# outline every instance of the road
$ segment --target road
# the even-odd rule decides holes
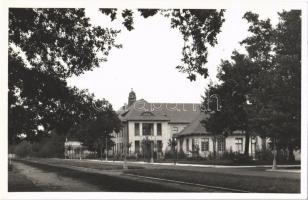
[[[99,192],[106,191],[129,192],[226,192],[219,188],[210,188],[199,185],[191,185],[178,182],[171,182],[135,176],[133,175],[124,175],[120,170],[98,170],[86,168],[69,166],[71,167],[64,167],[59,165],[43,164],[26,162],[14,161],[13,166],[15,173],[21,174],[37,188],[29,190],[32,191],[54,191],[89,192],[94,191]],[[14,188],[14,185],[10,185],[10,179],[9,181],[9,191],[18,191],[18,189]]]
[[[271,172],[265,170],[268,169],[263,167],[253,168],[233,168],[199,167],[149,164],[145,163],[129,163],[128,170],[122,171],[122,163],[118,162],[106,162],[90,160],[74,160],[52,159],[33,159],[29,160],[20,160],[14,163],[19,171],[41,189],[45,191],[103,191],[156,192],[287,192],[295,193],[299,191],[300,177],[300,173],[293,173]]]
[[[19,162],[14,162],[13,166],[14,166],[15,173],[18,173],[24,175],[26,179],[30,180],[35,186],[38,190],[49,191],[73,191],[87,192],[94,191],[103,191],[102,189],[97,187],[96,185],[83,182],[77,179],[75,179],[63,176],[59,176],[57,173],[45,171]],[[11,191],[15,189],[11,187]]]

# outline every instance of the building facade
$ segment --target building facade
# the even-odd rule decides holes
[[[151,151],[156,152],[159,156],[163,156],[167,151],[171,149],[170,141],[173,137],[176,141],[176,151],[185,153],[188,156],[192,156],[196,153],[202,157],[206,157],[215,151],[216,153],[221,154],[225,152],[236,152],[243,153],[245,146],[245,134],[241,131],[236,131],[228,136],[215,136],[211,133],[207,131],[201,122],[208,117],[201,109],[200,104],[194,103],[150,103],[142,99],[136,101],[136,95],[134,91],[129,92],[128,105],[123,107],[118,113],[123,125],[123,129],[118,133],[114,133],[114,139],[115,144],[114,149],[114,153],[123,153],[126,148],[128,155],[136,155],[144,153],[146,151]],[[269,141],[261,139],[259,136],[251,136],[249,139],[249,152],[253,157],[258,149],[265,148]]]

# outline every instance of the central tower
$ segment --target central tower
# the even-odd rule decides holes
[[[128,102],[128,106],[132,105],[135,101],[136,103],[136,95],[134,91],[133,92],[133,88],[131,88],[131,92],[129,93]]]

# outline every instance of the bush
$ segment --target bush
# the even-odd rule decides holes
[[[113,160],[122,160],[122,154],[120,153],[116,153],[115,155],[114,153]]]
[[[187,160],[190,161],[200,161],[205,160],[207,159],[200,156],[201,155],[196,155],[193,157],[188,157]]]
[[[246,154],[236,153],[233,159],[234,162],[237,163],[248,163],[252,161],[252,157],[248,156],[244,155]]]
[[[129,155],[126,157],[128,160],[137,160],[137,156],[133,154]]]
[[[212,160],[216,159],[213,152],[209,152],[208,156],[205,158],[208,160]]]
[[[58,135],[54,132],[48,137],[43,138],[40,142],[31,143],[27,141],[23,141],[15,146],[13,151],[17,156],[22,157],[32,156],[37,157],[57,157],[62,158],[64,155],[64,137]]]
[[[223,159],[230,160],[235,160],[236,158],[236,154],[238,154],[233,152],[233,151],[225,151],[227,152],[223,152],[222,156],[219,158]]]
[[[22,141],[22,142],[16,145],[14,149],[14,153],[18,156],[21,157],[25,157],[32,156],[32,144],[30,142],[26,141]]]
[[[256,151],[256,158],[257,160],[266,161],[272,161],[273,159],[273,155],[271,150],[267,149],[263,149],[263,150]]]
[[[164,155],[164,158],[167,159],[175,159],[176,154],[175,153],[175,152],[171,150],[167,150]]]
[[[186,159],[187,157],[187,156],[181,148],[180,151],[178,153],[178,159]]]

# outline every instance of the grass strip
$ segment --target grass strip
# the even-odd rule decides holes
[[[228,174],[224,174],[212,172],[199,172],[186,170],[174,169],[148,169],[144,170],[129,170],[127,173],[144,176],[153,177],[193,183],[209,185],[230,188],[249,191],[253,192],[264,193],[300,193],[300,180],[296,180],[283,178],[263,177],[243,175]]]

